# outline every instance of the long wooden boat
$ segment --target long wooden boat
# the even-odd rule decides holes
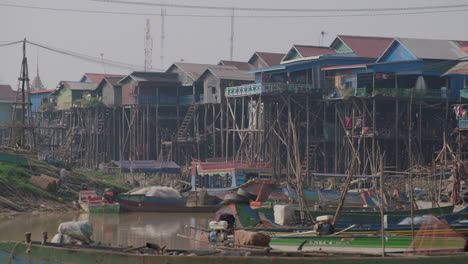
[[[219,207],[215,205],[211,206],[195,206],[191,207],[186,205],[187,203],[187,197],[173,198],[166,198],[146,196],[143,194],[122,194],[118,196],[118,200],[123,211],[134,212],[179,212],[183,213],[192,212],[196,213],[209,212],[215,212]]]
[[[379,228],[381,220],[380,212],[372,211],[345,211],[341,213],[339,220],[336,224],[337,227],[345,228],[346,227],[353,224],[357,224],[362,228]],[[445,207],[426,209],[418,209],[413,211],[413,216],[415,217],[427,215],[431,214],[442,217],[449,216],[454,216],[453,212],[454,206],[447,206]],[[408,210],[404,211],[389,211],[384,213],[386,216],[386,222],[388,226],[393,226],[410,217],[412,213]],[[266,208],[262,207],[255,210],[264,215],[269,219],[273,221],[274,220],[273,213],[274,215],[273,208]],[[310,211],[311,216],[314,218],[321,215],[334,215],[335,211]],[[460,212],[457,216],[461,216],[467,212]],[[295,215],[299,216],[298,210]]]
[[[17,264],[87,264],[91,263],[98,264],[138,264],[161,263],[184,264],[237,264],[241,263],[270,264],[274,263],[295,264],[315,263],[338,264],[364,263],[369,264],[388,264],[392,263],[407,264],[447,264],[465,264],[468,255],[463,253],[430,256],[424,255],[395,255],[384,258],[373,255],[357,254],[317,252],[280,252],[273,250],[268,253],[261,251],[249,251],[249,255],[244,251],[192,250],[167,251],[169,255],[159,255],[143,253],[135,248],[135,250],[118,248],[104,247],[70,246],[51,244],[42,245],[35,242],[30,243],[20,242],[0,242],[0,263]]]
[[[378,236],[349,235],[345,236],[284,236],[272,237],[270,244],[273,248],[284,250],[297,250],[301,245],[303,250],[316,250],[320,249],[343,252],[375,253],[382,252],[382,237]],[[428,237],[427,240],[435,247],[430,249],[431,252],[463,252],[464,248],[466,244],[466,240],[460,237]],[[414,238],[410,236],[385,236],[384,240],[386,252],[391,253],[400,253],[408,251],[414,252],[420,250],[424,251],[427,249],[412,249],[411,244]]]

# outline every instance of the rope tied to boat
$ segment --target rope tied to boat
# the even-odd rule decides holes
[[[21,243],[23,242],[21,241],[20,241],[16,243],[12,249],[9,256],[8,263],[9,264],[11,264],[14,257],[14,252],[17,246]]]

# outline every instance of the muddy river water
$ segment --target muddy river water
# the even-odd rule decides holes
[[[156,243],[169,248],[206,248],[210,246],[205,243],[195,241],[177,235],[179,234],[188,236],[195,231],[185,226],[195,226],[201,228],[207,228],[208,222],[214,218],[214,214],[190,214],[158,213],[133,213],[111,214],[101,214],[93,215],[73,213],[41,213],[39,214],[24,214],[16,216],[11,219],[3,219],[0,223],[0,240],[24,240],[24,232],[31,232],[33,240],[40,241],[42,232],[46,231],[49,235],[50,240],[56,232],[58,225],[63,222],[75,220],[88,220],[93,226],[94,231],[93,235],[93,239],[107,245],[118,246],[141,246],[148,242]]]

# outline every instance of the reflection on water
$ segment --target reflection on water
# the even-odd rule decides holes
[[[185,226],[195,226],[204,229],[208,226],[208,222],[215,217],[211,214],[181,214],[159,213],[136,213],[114,214],[94,214],[90,215],[86,214],[66,213],[59,214],[55,213],[33,215],[29,214],[20,215],[12,219],[0,221],[0,240],[23,240],[25,232],[31,232],[34,240],[40,240],[43,231],[47,231],[50,239],[55,234],[58,226],[62,222],[77,220],[89,220],[94,229],[93,240],[114,246],[139,246],[143,245],[147,242],[157,243],[162,246],[166,246],[172,248],[207,248],[207,244],[190,240],[185,238],[178,237],[177,234],[188,234],[191,232]]]

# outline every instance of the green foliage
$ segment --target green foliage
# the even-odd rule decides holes
[[[353,95],[354,95],[354,93],[355,89],[353,88],[347,88],[344,93],[343,98],[347,98]]]
[[[129,186],[125,183],[121,181],[121,179],[118,175],[106,173],[101,171],[84,170],[80,170],[76,172],[78,172],[89,180],[93,182],[98,186],[103,189],[106,188],[110,188],[117,192],[124,192],[128,191],[131,187],[132,186]]]
[[[34,186],[29,183],[30,175],[25,171],[21,168],[15,165],[7,163],[0,163],[0,184],[6,186],[11,189],[17,190],[23,192],[27,192],[32,193],[41,197],[47,198],[55,200],[60,200],[55,194],[45,191]],[[0,186],[0,190],[1,188],[4,186]]]
[[[53,111],[55,108],[55,104],[50,102],[45,102],[40,105],[40,110],[45,111]]]
[[[74,101],[74,105],[75,104],[83,108],[104,108],[105,106],[105,104],[100,101],[99,98],[95,97],[91,97],[90,99],[79,99]]]

